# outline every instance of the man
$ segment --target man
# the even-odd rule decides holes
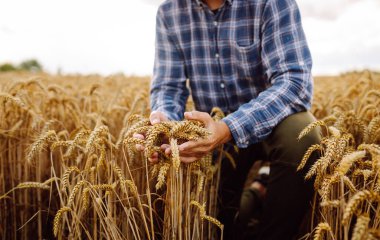
[[[167,0],[159,7],[156,25],[156,49],[154,73],[151,89],[151,107],[153,111],[150,117],[152,124],[168,120],[179,120],[183,118],[202,121],[212,134],[208,139],[186,142],[179,146],[181,160],[186,163],[194,162],[221,144],[235,143],[241,149],[235,157],[237,166],[235,170],[225,161],[222,166],[221,183],[221,202],[219,218],[225,225],[225,239],[235,239],[237,235],[233,224],[246,176],[255,159],[264,158],[271,163],[268,185],[265,191],[260,190],[261,184],[256,184],[259,193],[266,193],[258,235],[258,239],[291,239],[297,234],[298,228],[308,208],[313,191],[311,182],[304,182],[303,176],[304,172],[297,173],[296,168],[307,148],[319,141],[319,135],[316,131],[299,142],[297,137],[301,130],[314,120],[313,116],[306,111],[310,108],[313,87],[311,73],[312,61],[302,27],[299,10],[294,0]],[[214,122],[208,113],[215,106],[221,108],[227,115],[222,121]],[[188,78],[192,97],[197,111],[184,113],[186,102],[190,93],[186,83]],[[150,158],[152,162],[157,161],[158,154],[154,153]],[[170,146],[162,145],[166,152],[170,154]]]

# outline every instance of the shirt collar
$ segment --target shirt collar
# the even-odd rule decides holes
[[[197,5],[201,6],[201,7],[205,5],[205,3],[201,0],[196,0],[194,1],[198,4]],[[225,2],[227,2],[231,5],[233,1],[234,0],[225,0]]]

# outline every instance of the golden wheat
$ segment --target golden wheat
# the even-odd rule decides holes
[[[53,232],[59,239],[100,239],[215,239],[221,236],[217,227],[222,227],[217,219],[218,190],[221,158],[236,167],[232,154],[218,147],[216,154],[209,153],[200,160],[188,165],[181,163],[175,148],[184,142],[207,138],[210,134],[202,122],[190,121],[168,121],[152,126],[149,120],[149,79],[133,79],[118,75],[106,77],[96,76],[52,76],[44,74],[32,78],[26,73],[0,74],[1,87],[0,122],[0,177],[0,239],[51,239],[51,230],[45,228],[46,224],[53,225]],[[300,132],[299,139],[320,126],[323,134],[321,143],[308,149],[298,168],[303,169],[314,182],[316,196],[312,220],[312,230],[320,224],[312,238],[347,240],[351,238],[378,239],[380,225],[378,204],[380,189],[380,151],[379,108],[380,100],[379,87],[380,74],[365,71],[346,74],[333,78],[317,78],[312,111],[318,120]],[[220,109],[214,108],[211,113],[216,122],[225,116]],[[151,164],[147,160],[154,151],[159,153],[159,164]],[[166,155],[160,148],[161,144],[173,145],[171,155]],[[316,163],[307,164],[310,154],[321,156]],[[136,143],[144,146],[145,152],[139,152],[135,147]],[[132,136],[137,133],[143,135],[146,139],[137,139]],[[194,110],[194,105],[189,102],[187,111]],[[54,219],[47,212],[57,212]],[[63,212],[70,212],[70,216],[65,216]],[[204,227],[204,221],[212,223]],[[201,204],[207,202],[208,206]]]

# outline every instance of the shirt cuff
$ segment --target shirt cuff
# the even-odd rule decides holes
[[[237,117],[233,116],[233,114],[231,114],[221,120],[226,123],[230,130],[236,145],[237,145],[238,148],[247,148],[250,144],[250,140],[248,135],[245,131],[244,128]]]

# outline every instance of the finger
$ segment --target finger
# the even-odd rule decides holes
[[[149,162],[154,164],[158,163],[158,158],[148,158],[148,160]]]
[[[181,157],[181,162],[186,163],[191,163],[198,160],[198,158],[194,157]]]
[[[195,157],[199,159],[206,155],[209,152],[205,151],[201,151],[203,152],[184,152],[180,153],[180,157]]]
[[[210,145],[209,141],[205,140],[200,140],[196,141],[189,141],[182,144],[178,146],[179,151],[181,152],[185,152],[194,151],[196,149],[208,149],[209,144]]]
[[[158,163],[159,159],[157,158],[150,158],[148,159],[150,163],[154,163],[152,164]]]
[[[135,146],[138,151],[144,151],[145,149],[145,147],[144,146],[140,144],[136,144]]]
[[[154,152],[151,156],[150,158],[147,159],[152,163],[154,163],[158,162],[158,156],[159,156],[157,152]]]
[[[210,115],[207,113],[205,112],[193,111],[191,112],[186,112],[184,113],[184,117],[188,120],[197,120],[202,122],[206,124],[207,125],[211,122],[209,121],[213,121]]]
[[[166,116],[162,112],[156,111],[152,111],[150,115],[150,121],[152,125],[157,124],[163,121],[167,121],[168,120]]]
[[[210,152],[209,148],[201,147],[200,148],[196,148],[191,150],[188,150],[180,151],[179,154],[181,157],[192,157],[201,158]]]
[[[160,146],[161,150],[165,151],[167,148],[170,148],[170,145],[168,144],[163,144]]]
[[[145,140],[145,137],[141,134],[134,133],[133,136],[133,137],[138,139]],[[140,144],[136,144],[135,146],[138,151],[142,151],[146,148],[144,146]]]
[[[171,149],[169,144],[162,144],[161,147],[162,150],[164,151],[165,155],[170,155],[171,153]]]
[[[143,140],[145,139],[144,135],[136,133],[135,134],[134,132],[133,137],[136,138]]]
[[[193,148],[198,145],[196,143],[195,141],[187,141],[189,142],[182,143],[182,144],[178,146],[179,151],[182,152]]]
[[[165,148],[165,153],[168,157],[171,153],[171,148],[170,147],[166,149]]]

